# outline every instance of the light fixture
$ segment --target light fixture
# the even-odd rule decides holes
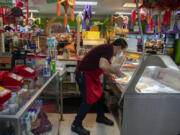
[[[74,11],[75,14],[78,14],[83,11]],[[95,14],[97,12],[93,11],[92,10],[92,14]]]
[[[125,3],[123,6],[123,7],[128,8],[136,8],[136,3]],[[139,7],[140,6],[143,4],[139,3]]]
[[[129,12],[115,12],[115,14],[127,15],[131,15],[131,13]]]
[[[83,5],[96,6],[98,5],[98,2],[94,1],[76,1],[76,5]]]
[[[29,12],[32,13],[39,13],[39,10],[35,9],[29,9]],[[24,9],[23,12],[26,13],[28,11]]]

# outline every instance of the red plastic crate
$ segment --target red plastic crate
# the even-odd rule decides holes
[[[1,71],[0,74],[0,85],[5,87],[5,85],[7,89],[8,85],[10,87],[17,87],[17,86],[21,87],[23,83],[24,79],[23,77],[13,73],[9,73],[8,71]]]
[[[32,80],[37,79],[36,70],[33,69],[25,65],[19,64],[21,65],[18,65],[13,68],[13,72],[24,77],[26,79],[34,79]]]
[[[4,89],[5,90],[1,90],[0,93],[0,104],[1,106],[7,101],[11,98],[11,91],[6,89],[2,87],[0,87]]]

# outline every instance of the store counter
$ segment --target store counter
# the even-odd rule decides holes
[[[114,116],[117,121],[120,130],[122,135],[158,135],[166,135],[179,134],[180,132],[179,128],[180,122],[180,115],[179,117],[180,109],[179,110],[180,102],[180,85],[178,82],[180,78],[180,72],[178,68],[170,58],[171,57],[160,55],[152,55],[150,56],[146,55],[144,59],[139,65],[136,69],[121,68],[121,70],[126,74],[125,78],[107,79],[110,82],[106,85],[110,86],[109,90],[105,91],[105,95],[106,103],[108,107]]]
[[[22,116],[24,115],[34,102],[40,95],[45,89],[48,85],[54,78],[58,76],[60,81],[61,82],[62,82],[62,78],[66,71],[63,69],[55,73],[50,77],[44,77],[41,75],[39,75],[37,80],[33,80],[28,83],[29,84],[24,85],[22,89],[16,94],[16,98],[12,100],[16,100],[13,102],[16,103],[15,106],[12,106],[8,108],[4,108],[6,109],[6,112],[1,112],[0,117],[0,121],[3,120],[8,120],[14,122],[16,126],[15,131],[15,135],[21,135],[22,120]],[[60,104],[60,99],[58,105],[59,106],[61,106],[61,117],[62,119],[63,115],[63,109],[62,90],[62,86],[61,86],[59,90],[59,98],[61,98],[61,105]],[[63,84],[59,84],[61,85]]]

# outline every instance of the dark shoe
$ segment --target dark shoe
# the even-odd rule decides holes
[[[83,126],[76,126],[72,125],[71,130],[79,135],[90,135],[90,132],[82,127]]]
[[[105,117],[97,117],[96,122],[110,126],[113,126],[114,124],[114,122]]]

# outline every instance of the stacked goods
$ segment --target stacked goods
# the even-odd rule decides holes
[[[99,27],[97,26],[91,26],[90,29],[90,31],[99,31]]]
[[[100,32],[96,31],[83,31],[82,34],[83,38],[88,39],[100,39]]]

